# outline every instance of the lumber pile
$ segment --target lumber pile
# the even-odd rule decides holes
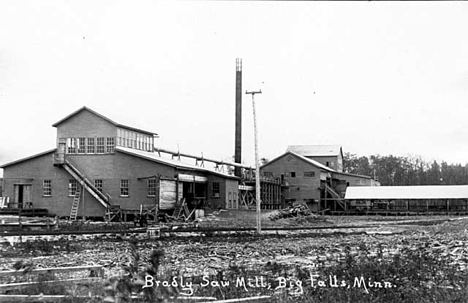
[[[269,217],[270,220],[275,220],[287,218],[297,217],[314,216],[311,211],[308,207],[305,202],[294,202],[292,205],[286,208],[273,212]]]

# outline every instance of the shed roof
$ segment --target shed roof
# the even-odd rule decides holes
[[[351,200],[364,199],[379,199],[386,200],[409,199],[407,200],[416,199],[468,199],[468,185],[452,185],[448,186],[362,186],[348,187],[346,191],[345,199]]]
[[[342,151],[341,146],[337,145],[289,145],[286,151],[290,151],[306,157],[313,156],[338,156]]]
[[[260,167],[261,168],[262,168],[276,161],[282,157],[288,154],[292,155],[302,160],[303,161],[313,165],[324,170],[331,172],[335,172],[334,170],[324,165],[319,162],[312,159],[307,158],[301,155],[291,151],[287,151],[287,152],[277,157],[265,164]]]
[[[201,172],[209,173],[227,178],[235,179],[239,179],[238,177],[221,172],[219,172],[213,169],[198,166],[187,163],[177,160],[170,159],[159,156],[159,154],[155,152],[150,152],[138,150],[119,146],[115,146],[115,150],[121,152],[142,158],[152,161],[167,165],[174,167],[179,168],[190,170],[195,170]]]
[[[158,134],[153,132],[121,124],[118,123],[89,108],[85,106],[83,106],[83,107],[63,118],[57,122],[52,125],[53,127],[57,127],[64,122],[83,111],[87,111],[105,120],[118,127],[124,128],[130,130],[139,132],[144,133],[149,135],[153,135],[157,136]]]
[[[334,171],[335,174],[344,175],[349,176],[362,178],[369,179],[374,179],[373,177],[369,176],[362,175],[349,173],[345,172],[342,172]]]
[[[38,157],[52,153],[56,151],[55,147],[54,149],[49,150],[23,158],[6,163],[0,166],[0,168],[3,168],[16,164],[33,159]]]

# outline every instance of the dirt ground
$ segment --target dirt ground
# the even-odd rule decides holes
[[[103,265],[106,278],[117,277],[125,274],[125,266],[135,258],[130,245],[131,240],[136,243],[139,267],[143,270],[148,263],[151,253],[156,250],[163,251],[164,255],[160,270],[186,277],[209,275],[213,276],[237,268],[264,271],[273,265],[292,269],[291,273],[285,272],[281,275],[294,275],[294,268],[300,268],[314,272],[340,263],[348,256],[363,259],[379,256],[384,259],[389,258],[409,249],[450,259],[460,271],[466,271],[468,256],[468,218],[463,218],[442,216],[438,217],[309,217],[289,218],[270,222],[268,218],[271,213],[262,213],[262,227],[283,227],[318,226],[334,227],[342,225],[355,226],[344,229],[301,231],[292,230],[260,237],[252,233],[221,236],[207,234],[184,238],[169,234],[161,238],[149,239],[146,234],[130,235],[118,234],[114,235],[60,236],[50,239],[36,237],[17,243],[5,241],[0,245],[0,270],[11,270],[16,262],[29,263],[38,268],[96,265]],[[202,227],[212,226],[239,227],[255,227],[256,212],[236,211],[222,211],[209,214],[198,223]]]

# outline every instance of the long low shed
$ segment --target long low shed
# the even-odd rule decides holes
[[[425,199],[468,199],[468,185],[458,185],[444,186],[439,186],[370,186],[348,187],[346,191],[345,198],[347,200],[397,200],[402,199],[406,200]]]
[[[374,187],[370,186],[348,187],[346,191],[345,198],[349,213],[355,212],[360,213],[364,211],[367,214],[387,214],[391,213],[398,214],[407,214],[411,213],[426,214],[441,214],[439,213],[464,215],[468,214],[468,185],[454,185],[444,186],[380,186]]]

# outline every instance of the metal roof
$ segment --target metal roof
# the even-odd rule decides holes
[[[195,170],[201,172],[206,172],[220,176],[233,179],[239,179],[238,177],[221,172],[216,171],[216,170],[195,165],[187,163],[177,160],[166,158],[159,156],[159,154],[155,152],[149,152],[120,146],[116,146],[114,150],[121,152],[139,157],[152,161],[167,165],[174,167],[179,168],[190,170]]]
[[[313,156],[336,156],[340,154],[341,152],[341,146],[337,145],[291,145],[287,148],[286,152],[290,152],[290,151],[295,153],[306,157]]]
[[[351,200],[362,199],[370,200],[371,199],[379,199],[383,200],[400,199],[468,199],[468,185],[432,186],[427,185],[425,186],[358,186],[348,187],[346,191],[345,199]]]

